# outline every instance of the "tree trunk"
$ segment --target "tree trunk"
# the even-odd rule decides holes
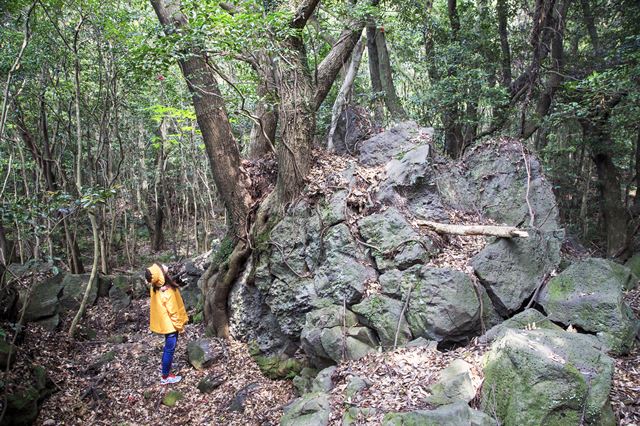
[[[275,143],[277,124],[278,120],[277,113],[272,104],[274,93],[269,88],[269,84],[263,79],[257,84],[256,93],[259,99],[256,107],[255,114],[260,123],[254,123],[251,131],[248,158],[253,159],[257,159],[262,157],[271,152]]]
[[[501,61],[502,85],[508,89],[511,85],[512,80],[511,65],[511,54],[508,36],[508,7],[507,0],[497,0],[496,10],[498,19],[498,25],[501,48]]]
[[[397,95],[394,84],[389,54],[383,29],[376,29],[376,46],[378,55],[381,83],[383,90],[385,103],[391,115],[394,120],[402,120],[406,119],[407,115],[401,104],[400,100]]]
[[[315,116],[314,93],[310,74],[307,63],[303,40],[297,36],[290,36],[284,44],[284,51],[288,52],[286,61],[279,61],[277,68],[278,91],[280,99],[279,112],[282,140],[277,149],[278,168],[277,187],[278,205],[284,206],[291,202],[299,195],[305,184],[304,180],[310,167],[312,142],[315,131]]]
[[[349,101],[354,81],[358,71],[364,49],[364,44],[361,37],[353,51],[352,58],[346,75],[342,85],[334,103],[332,110],[332,116],[327,145],[329,151],[335,150],[333,138],[339,118]]]
[[[567,8],[569,1],[561,0],[554,9],[553,17],[554,27],[554,35],[551,44],[551,65],[547,83],[537,102],[534,116],[526,122],[521,137],[527,139],[540,127],[541,123],[551,109],[552,102],[556,93],[563,81],[563,54],[564,24]],[[535,146],[539,150],[544,148],[544,146]],[[542,141],[547,141],[543,137]]]
[[[89,212],[89,216],[92,228],[92,232],[94,244],[93,263],[91,273],[78,311],[73,319],[68,332],[68,337],[73,338],[78,324],[86,309],[89,295],[94,285],[96,285],[98,269],[98,260],[100,255],[99,244],[98,225],[96,217],[93,212]]]
[[[640,127],[638,127],[637,134],[635,150],[635,175],[634,179],[636,188],[636,192],[632,209],[634,216],[640,215]]]
[[[589,0],[581,0],[581,7],[582,9],[584,22],[588,32],[596,56],[600,55],[599,39],[596,26],[595,21]]]
[[[202,134],[216,186],[228,213],[230,232],[234,239],[243,237],[246,233],[246,227],[251,199],[248,178],[241,170],[239,150],[231,130],[225,105],[214,74],[205,57],[196,45],[179,60],[182,72],[191,93],[198,124]],[[188,27],[188,20],[180,10],[180,3],[176,0],[151,0],[152,5],[166,32],[171,33],[178,29]]]
[[[619,174],[610,156],[605,153],[599,153],[594,156],[594,160],[599,181],[599,189],[601,196],[601,203],[603,219],[605,228],[607,247],[607,256],[613,257],[618,254],[623,249],[626,242],[627,222],[628,216],[622,204],[622,195]]]
[[[374,25],[370,25],[366,27],[367,35],[367,45],[368,57],[369,71],[371,83],[374,118],[376,125],[381,126],[384,120],[383,90],[380,74],[380,68],[376,40],[376,29]]]
[[[352,22],[347,29],[343,30],[330,51],[318,66],[316,89],[314,95],[314,101],[315,111],[319,108],[329,92],[339,72],[347,62],[361,36],[365,24],[361,21],[356,22]]]

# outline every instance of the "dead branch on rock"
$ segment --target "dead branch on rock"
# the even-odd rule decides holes
[[[508,226],[480,225],[462,225],[446,224],[429,221],[418,220],[420,221],[416,221],[417,225],[426,227],[431,229],[438,233],[442,233],[467,236],[481,235],[490,236],[494,236],[502,238],[509,238],[518,237],[525,238],[529,236],[528,232],[522,230],[514,227]]]

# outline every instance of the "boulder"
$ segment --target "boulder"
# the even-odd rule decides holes
[[[311,387],[314,380],[318,373],[318,370],[308,367],[304,367],[301,371],[293,380],[293,384],[296,395],[300,396],[311,391]]]
[[[62,282],[63,289],[60,298],[60,305],[62,310],[77,311],[80,306],[82,300],[90,278],[90,273],[85,274],[66,274]],[[90,290],[89,297],[87,301],[87,306],[92,306],[95,302],[98,296],[99,278],[97,275],[96,280],[93,284]]]
[[[347,401],[351,400],[356,394],[365,389],[371,386],[371,382],[368,380],[359,376],[354,376],[349,379],[345,388],[345,397]]]
[[[348,426],[366,424],[370,424],[373,422],[372,418],[377,414],[377,410],[373,408],[349,407],[345,412],[342,418],[341,426]]]
[[[39,409],[38,401],[39,397],[39,392],[34,386],[30,386],[25,389],[7,395],[7,405],[6,412],[0,424],[2,426],[25,426],[32,425],[37,418]]]
[[[509,239],[501,238],[488,245],[475,256],[471,262],[476,274],[487,291],[489,296],[498,312],[503,316],[508,316],[520,309],[524,302],[530,298],[545,276],[557,268],[560,262],[560,253],[561,241],[551,234],[540,233],[534,230],[528,230],[530,237]]]
[[[150,296],[149,295],[149,287],[145,280],[143,275],[139,274],[120,274],[118,275],[114,275],[110,277],[105,277],[106,279],[110,279],[113,287],[117,287],[133,299],[138,299]]]
[[[7,402],[6,411],[0,423],[1,426],[25,426],[33,424],[37,418],[40,405],[44,400],[48,396],[55,390],[55,386],[48,376],[44,367],[40,366],[33,366],[33,378],[31,383],[26,387],[22,387],[21,390],[8,394],[6,401]]]
[[[381,346],[387,349],[402,345],[410,341],[413,337],[404,314],[402,312],[404,304],[400,301],[381,294],[375,294],[364,299],[361,303],[352,306],[352,310],[360,316],[365,325],[375,330],[380,339]]]
[[[359,230],[365,242],[378,248],[382,252],[373,249],[373,254],[378,270],[382,271],[394,268],[405,269],[417,264],[423,264],[429,261],[429,254],[425,248],[431,249],[431,242],[420,235],[397,209],[392,207],[382,212],[363,217],[358,223]]]
[[[203,370],[224,356],[224,350],[221,343],[217,339],[209,338],[205,338],[189,342],[187,346],[187,352],[189,363],[198,370]]]
[[[221,385],[226,381],[222,374],[210,374],[202,378],[198,383],[198,390],[202,393],[210,393],[217,389]]]
[[[558,330],[539,329],[535,330],[507,330],[504,335],[493,343],[485,358],[482,409],[486,412],[495,414],[503,425],[576,425],[580,424],[609,426],[616,424],[609,398],[614,365],[613,360],[602,351],[602,345],[592,336]]]
[[[306,354],[310,357],[310,361],[316,366],[323,367],[336,363],[344,359],[359,359],[368,353],[373,352],[378,345],[378,340],[372,331],[367,327],[359,326],[356,315],[351,311],[335,304],[309,312],[306,316],[306,322],[301,334],[301,345]]]
[[[250,383],[239,390],[235,395],[228,407],[228,411],[244,412],[245,406],[246,401],[253,391],[257,390],[261,386],[257,383]]]
[[[24,320],[30,322],[54,316],[59,312],[59,297],[63,288],[63,279],[65,274],[60,273],[50,278],[36,283],[33,288],[24,315]],[[21,294],[20,298],[23,302],[27,294]]]
[[[8,283],[0,287],[0,319],[6,319],[11,321],[15,321],[17,317],[18,313],[18,309],[19,293],[14,283]],[[2,271],[0,271],[0,276],[2,275]]]
[[[459,271],[446,268],[432,268],[421,265],[416,265],[404,271],[392,270],[379,277],[382,288],[382,293],[399,300],[405,300],[410,290],[409,303],[405,314],[411,335],[441,342],[464,342],[471,336],[480,334],[480,302],[473,283],[467,275]],[[488,300],[483,303],[483,307],[488,313],[492,308]],[[488,314],[483,317],[489,318]]]
[[[484,343],[490,343],[496,339],[501,337],[508,329],[535,329],[539,328],[544,329],[563,330],[542,313],[535,309],[529,308],[522,312],[493,327],[489,330],[481,337],[480,341]]]
[[[364,291],[365,283],[376,280],[377,275],[375,269],[371,266],[364,252],[354,239],[347,225],[342,223],[329,228],[323,235],[322,251],[325,255],[320,257],[322,261],[315,274],[314,284],[318,297],[332,301],[337,304],[347,303],[352,304],[361,300]]]
[[[435,406],[445,405],[461,401],[468,403],[475,397],[476,390],[473,384],[471,373],[471,366],[463,360],[457,359],[439,373],[439,377],[436,383],[432,384],[428,389],[431,395],[426,398],[426,402]]]
[[[457,402],[457,403],[441,406],[434,410],[419,410],[411,412],[401,413],[388,413],[384,416],[382,426],[444,426],[494,426],[499,424],[488,415],[480,411],[472,409],[464,402]]]
[[[397,156],[400,156],[417,145],[426,143],[433,138],[434,128],[422,128],[412,121],[408,121],[399,124],[394,127],[371,138],[363,142],[360,148],[359,159],[362,164],[369,166],[382,165],[386,163]]]
[[[262,256],[258,262],[254,275],[255,285],[248,284],[248,279],[251,268],[246,268],[238,281],[233,285],[229,297],[229,319],[230,331],[234,337],[254,343],[259,351],[266,354],[272,355],[283,351],[292,355],[296,352],[297,346],[292,339],[283,333],[276,317],[266,302],[266,291],[271,284],[272,277],[269,270],[267,256]],[[249,258],[248,265],[253,264],[253,258]]]
[[[388,162],[385,167],[386,177],[380,185],[380,189],[375,195],[377,200],[389,205],[405,205],[411,213],[420,218],[437,221],[448,221],[449,217],[446,211],[436,183],[436,170],[434,166],[434,159],[431,145],[425,144],[416,147]]]
[[[640,278],[640,252],[632,256],[625,264],[626,267],[630,269],[631,273],[635,276],[628,285],[628,289],[632,289],[636,287]]]
[[[120,287],[116,286],[112,286],[109,291],[109,299],[112,306],[114,310],[119,311],[127,308],[131,303],[131,297],[125,290]]]
[[[280,421],[280,426],[324,426],[328,424],[331,411],[328,394],[321,392],[313,392],[296,399],[284,408],[284,413]]]
[[[318,372],[318,373],[311,383],[311,392],[323,392],[328,393],[333,389],[334,385],[332,380],[332,376],[335,371],[337,367],[335,366],[330,366]]]
[[[632,348],[639,325],[631,309],[624,300],[624,288],[629,277],[620,273],[621,266],[604,259],[590,258],[572,265],[549,282],[542,291],[538,300],[551,320],[560,322],[566,326],[574,325],[588,332],[596,333],[609,347],[614,354],[626,354]]]
[[[467,151],[462,161],[457,164],[448,164],[438,169],[437,181],[439,190],[448,205],[461,210],[474,211],[480,210],[484,215],[498,222],[513,226],[523,223],[530,223],[529,203],[535,215],[534,226],[547,233],[559,230],[559,214],[551,183],[543,176],[541,163],[534,157],[527,154],[531,177],[528,178],[524,162],[522,145],[519,141],[502,139],[478,145]],[[527,186],[529,191],[527,204]]]
[[[187,311],[191,312],[198,308],[203,306],[203,296],[202,291],[198,288],[196,284],[191,284],[180,288],[180,292]]]

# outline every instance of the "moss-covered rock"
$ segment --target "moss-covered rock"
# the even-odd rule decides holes
[[[523,426],[536,425],[560,426],[581,424],[581,417],[586,425],[614,426],[615,420],[609,399],[613,370],[613,360],[602,351],[602,346],[595,337],[561,330],[538,329],[534,330],[507,330],[504,335],[493,343],[485,358],[482,409],[488,413],[495,413],[502,424]]]
[[[255,343],[249,345],[250,354],[264,375],[272,379],[292,379],[301,372],[304,366],[301,361],[294,358],[287,357],[285,354],[269,356],[261,353],[259,349]]]
[[[560,262],[560,253],[561,241],[552,233],[543,233],[530,229],[528,238],[499,239],[489,244],[472,259],[472,264],[476,274],[487,291],[495,307],[502,316],[509,316],[518,311],[526,300],[531,297],[546,275],[557,269]]]
[[[206,338],[189,342],[187,346],[187,352],[189,363],[198,370],[206,368],[223,357],[224,351],[222,344],[216,339],[210,338]]]
[[[566,326],[571,325],[577,326],[589,332],[596,333],[609,347],[612,352],[618,354],[628,353],[634,343],[639,324],[628,304],[624,300],[624,289],[630,277],[629,269],[604,259],[590,258],[572,265],[560,274],[549,281],[540,294],[539,302],[544,308],[551,320],[560,322]]]
[[[470,365],[463,360],[459,359],[453,362],[439,373],[439,377],[437,381],[429,387],[430,396],[426,400],[428,403],[436,406],[449,404],[462,401],[467,403],[472,400],[475,396],[476,391],[473,385]]]
[[[183,399],[184,395],[179,391],[175,390],[171,390],[164,395],[162,402],[163,405],[170,407],[174,407],[178,401]]]
[[[60,298],[60,302],[61,308],[65,310],[76,311],[79,307],[90,279],[90,273],[84,274],[66,274],[62,282],[63,289]],[[99,277],[96,276],[95,281],[91,287],[87,302],[87,306],[92,306],[98,297]]]
[[[490,343],[501,336],[509,329],[537,329],[535,328],[562,330],[562,329],[536,309],[529,308],[522,312],[495,326],[489,330],[480,338],[483,343]]]
[[[6,412],[1,424],[3,426],[24,426],[31,425],[36,419],[38,415],[38,400],[40,396],[39,390],[32,386],[24,390],[7,395],[7,407]]]
[[[422,265],[416,265],[404,271],[392,270],[379,277],[383,293],[402,303],[410,292],[409,301],[405,314],[410,332],[414,337],[422,337],[440,342],[466,342],[468,338],[481,333],[481,304],[476,290],[480,292],[484,310],[482,314],[486,323],[492,323],[492,306],[482,289],[476,289],[468,274],[448,268],[433,268]]]
[[[352,306],[352,310],[362,317],[364,324],[376,331],[380,339],[381,345],[386,348],[393,348],[395,343],[400,346],[412,340],[412,335],[408,324],[404,314],[402,313],[403,305],[401,301],[379,294],[375,294],[364,299],[361,303]],[[395,335],[398,329],[397,340]]]
[[[425,248],[432,250],[432,243],[420,235],[397,209],[389,208],[383,212],[370,215],[365,217],[358,222],[360,233],[367,243],[378,248],[382,251],[373,250],[373,255],[379,270],[386,270],[394,268],[405,269],[413,265],[426,263],[429,259],[429,253]]]
[[[382,425],[387,426],[470,426],[493,426],[498,424],[495,420],[483,412],[471,409],[465,402],[459,402],[454,404],[444,405],[434,410],[421,410],[403,413],[387,413],[383,419]]]
[[[280,426],[324,426],[328,424],[331,411],[328,394],[321,392],[314,392],[302,396],[294,401],[284,408],[284,413],[280,421]]]
[[[54,316],[58,313],[60,304],[59,300],[63,287],[63,281],[65,274],[60,273],[48,279],[37,283],[33,287],[24,315],[24,320],[30,322]],[[26,298],[26,294],[21,293],[20,299],[22,303]]]

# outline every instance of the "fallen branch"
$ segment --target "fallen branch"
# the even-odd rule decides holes
[[[478,225],[462,225],[446,224],[429,221],[420,221],[415,222],[420,226],[428,227],[438,233],[442,233],[467,236],[478,235],[494,236],[504,238],[520,237],[525,238],[529,236],[528,232],[522,230],[514,227],[508,226]]]

